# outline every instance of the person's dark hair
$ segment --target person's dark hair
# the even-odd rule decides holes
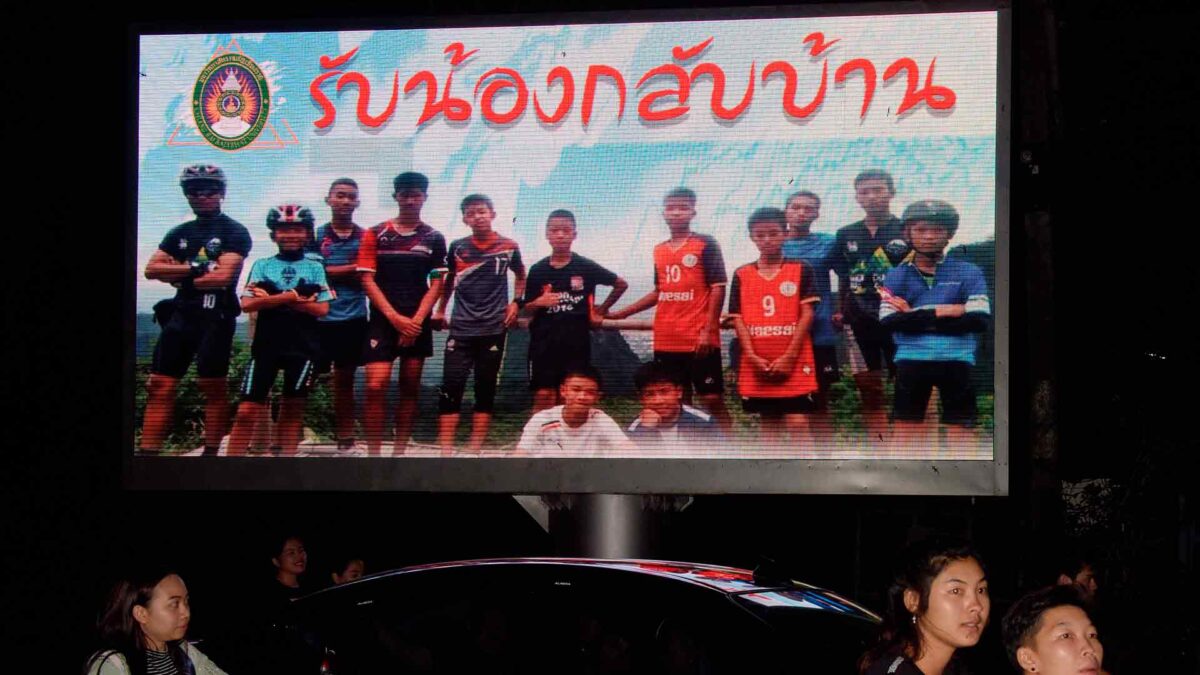
[[[938,537],[912,544],[904,550],[888,590],[883,620],[876,644],[863,655],[859,662],[859,672],[864,674],[873,663],[889,654],[897,651],[913,661],[921,657],[923,646],[914,618],[927,612],[933,580],[953,561],[974,559],[983,568],[984,564],[979,554],[965,541],[953,538]],[[904,600],[905,590],[913,589],[920,595],[916,614],[908,611]]]
[[[156,586],[174,572],[166,568],[154,567],[143,570],[139,570],[118,581],[112,588],[104,608],[98,617],[97,624],[101,647],[85,664],[84,673],[88,672],[93,666],[114,654],[121,654],[131,675],[144,675],[147,669],[146,658],[147,647],[145,634],[132,613],[135,606],[148,607]],[[192,673],[192,664],[183,647],[183,640],[167,642],[167,650],[179,673]]]
[[[890,173],[877,169],[869,169],[859,173],[854,180],[854,186],[857,187],[861,183],[867,180],[881,180],[885,181],[890,192],[894,193],[895,189],[894,180]]]
[[[693,190],[683,187],[678,187],[668,192],[664,197],[664,201],[671,199],[685,199],[694,207],[697,201],[697,195]]]
[[[1042,618],[1045,612],[1058,606],[1075,606],[1086,612],[1087,605],[1081,593],[1073,586],[1055,585],[1027,594],[1015,602],[1006,613],[1002,621],[1002,638],[1006,652],[1011,663],[1020,672],[1021,667],[1017,660],[1017,650],[1022,646],[1027,646],[1041,627]]]
[[[486,204],[489,209],[493,211],[495,210],[493,202],[488,196],[479,193],[475,193],[469,195],[462,200],[460,206],[460,210],[464,215],[470,206],[481,203]]]
[[[564,209],[555,209],[547,216],[547,224],[551,218],[565,218],[570,220],[573,226],[576,226],[576,222],[575,215],[570,210]]]
[[[748,229],[752,229],[755,224],[766,222],[779,224],[783,229],[787,228],[786,214],[783,210],[773,207],[762,207],[755,210],[749,218],[747,223]]]
[[[333,188],[339,185],[351,186],[357,190],[359,186],[355,180],[347,177],[342,177],[334,180],[330,185],[329,191],[332,192]]]
[[[332,559],[332,563],[330,567],[330,571],[339,575],[343,573],[351,562],[356,561],[364,561],[364,558],[355,552],[344,552]]]
[[[272,535],[268,543],[269,552],[268,559],[274,559],[280,556],[289,540],[295,540],[304,544],[306,539],[303,535],[293,530],[282,530]]]
[[[652,360],[640,366],[635,373],[634,378],[635,388],[639,393],[652,384],[659,384],[666,383],[682,387],[684,383],[678,372],[674,369],[669,368],[660,362]]]
[[[785,205],[789,205],[794,200],[801,197],[805,197],[810,198],[816,201],[818,208],[821,203],[820,197],[812,191],[806,190],[800,190],[789,195],[785,202]]]
[[[394,193],[398,193],[405,189],[414,188],[422,192],[427,192],[429,181],[427,177],[421,173],[411,172],[406,172],[400,174],[395,177],[393,183]]]
[[[1059,575],[1064,575],[1073,580],[1087,567],[1092,567],[1095,571],[1095,566],[1091,557],[1080,550],[1075,548],[1068,548],[1059,552],[1055,559],[1053,573],[1048,583],[1057,583]]]
[[[588,364],[579,364],[568,367],[563,374],[559,381],[560,386],[568,379],[572,377],[580,377],[589,379],[595,382],[599,389],[603,390],[603,383],[601,375],[598,369]]]

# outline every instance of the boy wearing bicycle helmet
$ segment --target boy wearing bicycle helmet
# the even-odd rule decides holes
[[[258,321],[251,349],[252,357],[246,369],[240,390],[242,398],[230,437],[228,452],[230,456],[243,455],[249,445],[255,421],[261,418],[270,390],[280,369],[284,374],[278,441],[284,455],[295,455],[301,439],[304,409],[321,348],[317,320],[327,314],[333,294],[328,287],[323,263],[304,254],[315,219],[310,210],[294,203],[270,209],[266,223],[279,250],[278,255],[257,260],[251,269],[241,304],[243,311],[258,312]]]
[[[235,319],[240,310],[234,291],[244,260],[251,248],[251,239],[246,228],[220,211],[226,188],[226,177],[220,168],[209,165],[186,166],[180,177],[180,185],[196,218],[169,230],[144,270],[145,278],[171,284],[177,289],[174,298],[155,304],[155,318],[163,331],[155,346],[139,450],[146,454],[158,454],[169,432],[178,384],[195,360],[199,385],[205,396],[205,455],[215,455],[228,423],[227,376]]]
[[[933,386],[938,388],[942,403],[942,422],[946,425],[951,448],[973,443],[972,429],[976,416],[976,403],[970,375],[978,345],[978,334],[986,331],[991,313],[986,279],[978,266],[961,260],[944,259],[944,251],[957,230],[960,219],[955,209],[945,201],[927,200],[909,205],[902,219],[915,256],[888,272],[880,289],[880,323],[894,334],[897,374],[894,402],[894,438],[897,449],[908,450],[921,443],[925,412]]]

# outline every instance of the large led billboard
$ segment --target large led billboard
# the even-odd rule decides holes
[[[1006,306],[1007,28],[1003,11],[680,20],[607,17],[603,24],[532,18],[515,25],[335,31],[139,35],[131,357],[130,483],[135,485],[646,492],[918,492],[992,494],[1006,492]]]

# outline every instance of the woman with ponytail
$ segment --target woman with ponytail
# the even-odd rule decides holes
[[[182,579],[176,574],[163,571],[124,579],[116,584],[98,621],[98,627],[103,647],[88,660],[85,669],[86,675],[225,675],[223,671],[184,639],[191,617],[187,589]]]
[[[889,588],[885,615],[877,644],[860,659],[859,672],[863,675],[958,675],[964,672],[955,656],[958,649],[974,646],[978,642],[987,623],[990,606],[987,581],[980,558],[966,543],[944,540],[932,540],[908,548]]]

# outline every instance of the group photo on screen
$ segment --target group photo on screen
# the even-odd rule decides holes
[[[259,36],[256,62],[247,36],[143,36],[143,65],[172,57],[181,87],[142,91],[134,391],[135,454],[144,456],[293,457],[591,457],[845,459],[992,459],[995,408],[994,329],[996,212],[994,82],[956,81],[954,53],[937,52],[938,79],[956,88],[938,109],[868,115],[869,94],[826,101],[803,125],[763,102],[731,122],[694,111],[675,122],[658,121],[654,95],[643,99],[638,122],[621,119],[626,99],[593,89],[582,120],[426,121],[381,122],[379,137],[364,133],[362,87],[358,122],[332,119],[298,65],[314,53],[361,54],[382,32],[330,46],[313,51],[310,41]],[[628,43],[683,44],[702,34],[733,43],[737,21],[663,25],[638,29],[609,25],[613,63],[639,51]],[[513,86],[485,89],[488,110],[526,105],[523,90]],[[726,60],[749,65],[753,93],[755,46],[742,39]],[[263,145],[259,135],[287,127],[298,147]],[[395,93],[387,114],[421,110],[416,96],[397,108]],[[336,99],[343,114],[353,110],[352,87]],[[811,83],[824,97],[827,76],[814,69]],[[179,54],[194,49],[200,79]],[[312,96],[312,105],[290,104],[284,94]],[[787,40],[782,26],[765,37]]]

